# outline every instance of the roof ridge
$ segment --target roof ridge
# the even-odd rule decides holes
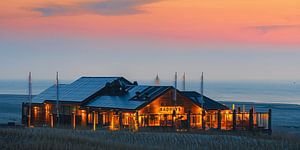
[[[136,86],[142,86],[155,87],[172,87],[174,86],[162,85],[164,86],[156,85],[147,85],[141,84]]]
[[[104,77],[98,76],[83,76],[79,78],[122,78],[122,76],[102,76]]]

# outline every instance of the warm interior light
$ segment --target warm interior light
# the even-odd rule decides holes
[[[81,110],[81,116],[82,120],[81,125],[84,126],[86,125],[86,120],[87,122],[86,117],[86,111],[85,110]]]
[[[49,104],[45,104],[45,119],[47,124],[49,124],[50,120],[50,105]]]
[[[114,130],[114,115],[112,115],[111,122],[110,130]]]

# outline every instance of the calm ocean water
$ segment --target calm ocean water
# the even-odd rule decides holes
[[[296,82],[296,81],[245,81],[242,82],[238,81],[207,81],[204,86],[206,86],[204,90],[205,94],[214,99],[220,101],[250,102],[269,103],[279,103],[296,104],[300,104],[300,81]],[[28,90],[27,81],[19,80],[0,80],[0,94],[26,94]],[[54,84],[54,81],[42,80],[44,81],[33,81],[33,94],[37,94]],[[186,86],[187,90],[193,90],[200,91],[200,83],[194,82],[187,82]],[[162,85],[172,85],[172,82],[163,82]],[[153,84],[150,82],[141,82],[141,84]],[[62,83],[70,83],[70,81],[62,81]],[[181,85],[179,81],[178,88],[181,89]]]

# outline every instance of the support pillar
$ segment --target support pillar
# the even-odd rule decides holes
[[[236,126],[237,114],[236,109],[234,109],[233,112],[233,121],[232,119],[233,123],[233,130],[236,130]]]
[[[204,109],[202,111],[202,129],[205,130],[206,128],[206,126],[205,123],[206,125],[205,118],[206,113]]]
[[[25,124],[24,113],[24,101],[22,104],[22,120],[21,121],[23,125]]]
[[[187,129],[189,132],[191,125],[190,126],[191,123],[191,111],[189,110],[187,114]]]
[[[218,130],[221,130],[221,123],[222,121],[221,110],[218,110],[217,116],[218,118],[218,127],[217,125]]]
[[[60,119],[59,114],[58,113],[56,116],[56,126],[58,129],[60,122],[59,118]]]
[[[103,126],[103,113],[102,115],[99,111],[98,116],[98,125],[101,129]]]
[[[150,117],[149,113],[147,113],[146,122],[146,126],[149,127]]]
[[[76,112],[72,112],[72,128],[75,129],[76,129]]]
[[[254,111],[252,107],[249,112],[249,127],[250,131],[252,131],[254,127],[254,122],[253,115]]]
[[[111,130],[115,130],[115,126],[114,117],[114,112],[112,111],[109,113],[111,114],[110,117],[111,117],[110,128]]]
[[[135,130],[138,130],[139,126],[139,115],[138,111],[136,111],[135,116]]]
[[[46,117],[46,110],[45,105],[42,105],[41,107],[42,117],[43,115],[42,124],[44,125],[48,124],[47,123],[45,115]]]
[[[96,124],[97,116],[97,112],[95,111],[93,111],[93,131],[96,131]]]
[[[175,118],[176,114],[175,110],[173,110],[172,115],[172,126],[174,129],[175,125]]]
[[[29,129],[31,127],[31,123],[32,117],[31,119],[32,113],[31,109],[32,110],[31,108],[33,108],[29,106],[28,109],[28,118],[27,116],[28,120],[27,118],[28,123],[27,121],[28,125]]]
[[[88,121],[89,109],[88,110],[87,108],[85,117],[86,123],[85,121],[85,126],[88,127]]]
[[[123,120],[122,116],[123,117],[121,110],[119,113],[119,129],[122,130],[123,128],[123,123],[122,118]]]
[[[50,114],[50,125],[52,129],[54,127],[54,123],[53,114]]]
[[[269,109],[268,114],[268,127],[269,133],[271,136],[272,132],[272,111],[273,110]]]

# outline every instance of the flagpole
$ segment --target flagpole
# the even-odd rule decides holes
[[[201,78],[201,104],[203,109],[204,107],[204,94],[203,96],[204,92],[204,80],[203,73],[202,71]]]
[[[29,72],[29,76],[28,80],[29,78],[28,87],[29,91],[28,92],[29,103],[28,116],[28,127],[31,127],[31,114],[32,100],[32,83],[31,79],[32,81],[31,76],[31,72]]]
[[[56,107],[57,121],[57,127],[59,124],[59,74],[57,71],[56,76]]]
[[[174,84],[175,88],[174,95],[175,107],[177,104],[177,72],[175,72],[175,79]]]
[[[185,73],[184,71],[183,79],[183,83],[182,88],[184,92],[186,89],[186,78]]]

